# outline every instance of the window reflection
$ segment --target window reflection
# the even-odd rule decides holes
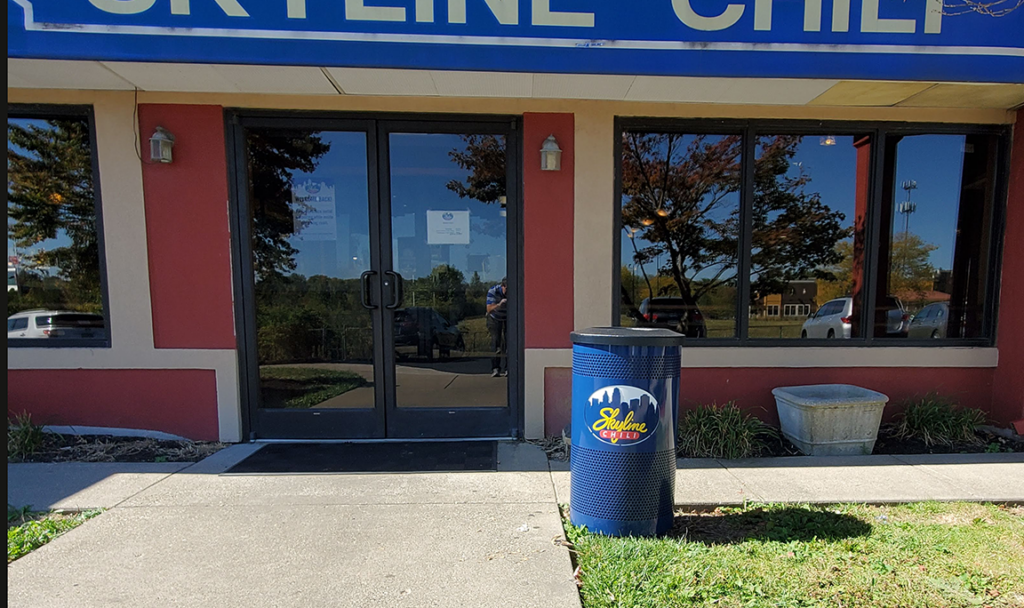
[[[860,325],[865,223],[867,215],[872,139],[867,136],[817,134],[813,135],[762,135],[757,138],[757,157],[755,163],[751,267],[751,294],[749,338],[772,338],[847,339],[861,335]]]
[[[738,135],[694,135],[671,133],[625,132],[622,139],[622,214],[621,303],[622,325],[669,328],[692,338],[728,338],[736,335],[738,249],[742,138]]]
[[[398,407],[507,407],[509,303],[517,296],[502,284],[507,272],[507,188],[506,137],[490,134],[391,133],[390,142],[392,256],[395,269],[402,277],[405,295],[394,315],[394,347],[396,355],[396,396]]]
[[[255,129],[247,132],[247,154],[250,180],[249,201],[251,212],[258,355],[262,404],[266,408],[366,408],[374,406],[372,317],[362,304],[360,274],[370,268],[369,215],[365,134],[287,129]]]
[[[108,339],[103,309],[99,242],[96,221],[96,203],[92,169],[93,163],[88,120],[83,116],[44,119],[8,118],[8,342],[35,339],[97,340]]]
[[[908,337],[918,339],[971,338],[983,336],[985,297],[991,268],[989,256],[994,194],[994,160],[996,156],[996,138],[988,135],[917,135],[904,137],[892,136],[887,141],[890,161],[886,168],[882,211],[883,228],[879,274],[879,299],[874,329],[876,337]]]

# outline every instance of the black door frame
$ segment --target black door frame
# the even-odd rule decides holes
[[[478,115],[362,114],[225,110],[236,328],[243,435],[249,439],[326,440],[374,440],[432,438],[520,438],[524,413],[523,340],[523,299],[522,162],[521,117]],[[371,410],[327,410],[302,412],[261,409],[255,331],[254,283],[245,138],[245,129],[262,127],[291,128],[366,133],[371,250],[378,252],[371,268],[378,272],[373,281],[372,295],[380,305],[372,311],[374,328],[374,391],[376,407]],[[508,348],[508,408],[398,408],[395,399],[395,358],[393,343],[392,313],[382,305],[388,295],[382,282],[383,271],[392,269],[390,238],[391,231],[389,133],[500,133],[507,137],[506,157],[508,164],[507,203],[508,231],[506,240],[509,284],[516,296],[509,315]]]

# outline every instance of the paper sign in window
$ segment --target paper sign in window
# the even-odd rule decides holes
[[[313,178],[306,180],[293,186],[292,191],[292,197],[295,235],[299,237],[304,241],[337,241],[337,227],[335,187],[328,181]]]
[[[443,211],[427,210],[427,221],[428,245],[470,245],[470,211]]]

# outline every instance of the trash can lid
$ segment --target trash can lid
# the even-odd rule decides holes
[[[573,344],[586,344],[636,346],[653,346],[657,347],[682,346],[686,336],[671,330],[659,328],[603,327],[593,327],[570,333]]]

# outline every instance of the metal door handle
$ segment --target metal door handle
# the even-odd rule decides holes
[[[384,307],[390,310],[394,310],[400,307],[404,298],[404,281],[401,275],[393,271],[385,271],[384,274],[393,278],[394,284],[391,290],[392,296],[392,303]]]
[[[360,275],[361,298],[361,303],[364,308],[371,310],[378,308],[378,306],[374,305],[369,301],[368,296],[369,291],[368,286],[369,279],[373,276],[377,275],[377,271],[365,271]]]

